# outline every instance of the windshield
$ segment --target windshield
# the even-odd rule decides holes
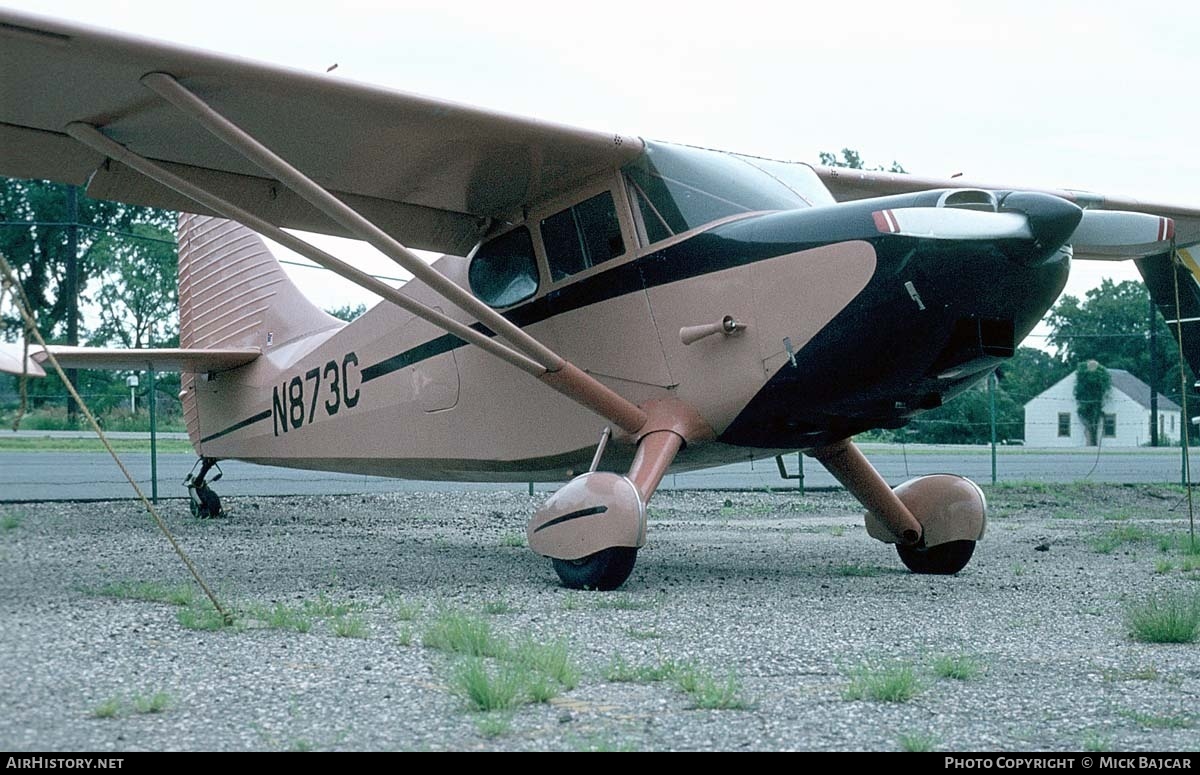
[[[834,202],[833,198],[808,165],[781,162],[683,146],[646,142],[645,154],[624,169],[631,194],[641,215],[647,241],[652,243],[728,216],[751,212],[800,209]]]

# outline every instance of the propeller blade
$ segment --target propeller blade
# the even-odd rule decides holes
[[[1069,240],[1076,252],[1076,256],[1106,260],[1119,260],[1161,253],[1168,249],[1169,243],[1174,236],[1174,221],[1170,218],[1135,212],[1117,211],[1085,210],[1081,221]]]

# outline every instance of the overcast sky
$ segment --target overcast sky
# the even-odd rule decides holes
[[[900,161],[911,173],[952,175],[1016,185],[1068,187],[1184,204],[1199,204],[1200,55],[1196,44],[1200,5],[1186,2],[1011,0],[1001,3],[838,0],[824,3],[593,2],[587,11],[563,2],[392,2],[357,0],[316,3],[209,0],[204,3],[0,0],[2,6],[315,71],[338,65],[330,77],[352,79],[564,123],[790,160],[815,161],[819,151],[856,148],[870,164]],[[304,287],[325,307],[370,296],[346,293],[325,271],[295,270]],[[1079,295],[1103,276],[1136,280],[1132,265],[1076,263],[1068,290]],[[355,260],[370,270],[396,276],[398,267],[353,249]]]

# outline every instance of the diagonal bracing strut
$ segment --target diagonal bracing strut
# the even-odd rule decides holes
[[[367,289],[534,376],[552,388],[607,419],[629,434],[635,434],[648,422],[646,412],[578,368],[430,266],[383,231],[224,117],[167,73],[151,73],[142,78],[143,84],[201,124],[204,128],[346,228],[384,253],[420,280],[511,344],[505,345],[406,296],[362,272],[211,193],[167,171],[163,167],[113,141],[90,124],[74,122],[65,129],[73,138],[131,167],[207,207],[268,236]]]

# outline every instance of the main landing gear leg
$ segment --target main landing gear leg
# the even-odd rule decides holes
[[[189,506],[194,517],[201,519],[217,518],[225,516],[219,496],[210,488],[210,481],[206,478],[211,469],[216,467],[217,471],[211,482],[216,482],[221,478],[222,474],[215,458],[204,457],[198,461],[199,471],[193,470],[186,478],[184,482],[189,494]]]
[[[986,527],[986,504],[982,491],[974,482],[962,477],[941,474],[913,478],[892,490],[852,442],[844,440],[808,452],[828,469],[867,509],[866,526],[869,535],[883,542],[896,544],[899,557],[912,572],[923,574],[953,574],[965,567]]]
[[[651,418],[637,440],[637,452],[627,475],[596,471],[608,435],[603,436],[589,472],[573,479],[549,498],[537,511],[526,527],[529,545],[537,553],[550,558],[563,586],[574,589],[612,590],[624,583],[634,567],[638,549],[646,543],[646,506],[678,452],[689,442],[698,442],[712,438],[712,432],[695,411],[678,401],[651,402],[645,407]]]

